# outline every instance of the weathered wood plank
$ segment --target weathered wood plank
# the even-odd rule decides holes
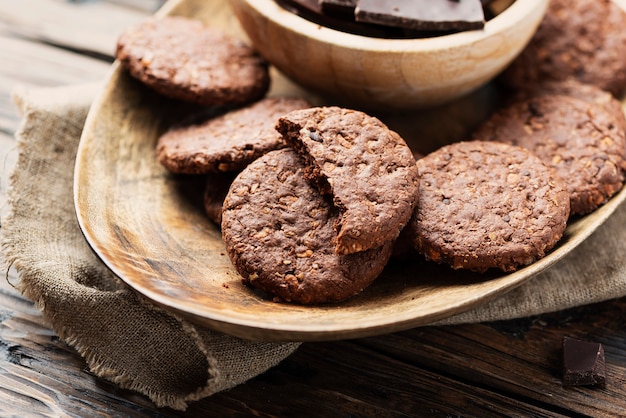
[[[521,399],[549,410],[596,416],[607,413],[621,417],[626,411],[626,401],[622,384],[626,379],[625,358],[612,355],[613,347],[620,347],[626,339],[623,323],[623,310],[626,305],[625,300],[620,300],[522,320],[503,322],[507,324],[524,323],[529,327],[519,336],[511,336],[485,324],[479,324],[450,327],[429,327],[380,338],[363,340],[362,343],[373,349],[386,352],[403,363],[426,369],[436,370],[437,375],[452,376],[472,387],[480,387],[503,394],[510,399]],[[605,388],[566,388],[561,385],[561,343],[563,336],[585,338],[603,343],[607,351],[607,372],[613,382]]]
[[[613,383],[605,388],[563,388],[560,378],[560,342],[563,335],[585,336],[602,342],[609,353],[623,345],[625,335],[623,322],[626,300],[619,300],[554,314],[493,324],[478,324],[449,327],[425,327],[391,335],[351,341],[306,344],[293,356],[273,370],[241,387],[212,398],[211,403],[230,408],[242,401],[250,411],[263,411],[281,416],[294,408],[310,411],[312,416],[330,414],[362,416],[524,416],[545,417],[568,416],[625,416],[624,379],[624,358],[607,354],[608,369]],[[281,399],[287,400],[282,407],[274,405],[278,396],[274,391],[280,391]],[[268,401],[269,409],[257,398],[260,391]],[[515,334],[508,331],[518,328]]]
[[[18,1],[0,1],[0,30],[16,35],[30,39],[63,46],[68,48],[110,56],[114,54],[116,40],[125,28],[135,23],[144,17],[153,13],[162,2],[154,0],[151,6],[147,8],[148,0],[133,3],[135,7],[130,7],[122,1],[111,2],[95,1],[73,2],[58,0],[20,0]]]
[[[546,410],[535,405],[509,398],[505,395],[463,382],[453,375],[443,375],[436,370],[413,366],[395,358],[387,351],[370,349],[359,340],[327,343],[307,343],[296,354],[272,371],[241,388],[216,396],[212,402],[218,402],[225,398],[242,401],[253,410],[269,412],[258,398],[258,391],[264,391],[264,398],[272,400],[272,414],[279,416],[288,415],[289,411],[302,410],[309,412],[311,416],[408,416],[465,416],[471,410],[472,416],[489,417],[505,416],[514,409],[522,416],[542,416]],[[281,406],[274,406],[274,402],[279,396],[290,401]],[[281,394],[273,394],[274,390],[280,390]],[[560,416],[556,412],[551,416]]]
[[[36,43],[0,34],[0,107],[0,132],[10,133],[15,131],[19,123],[19,114],[11,98],[12,91],[18,86],[31,87],[42,87],[57,86],[100,81],[104,79],[110,68],[110,62],[97,59],[75,53],[44,44]]]

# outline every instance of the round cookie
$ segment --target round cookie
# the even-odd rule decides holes
[[[569,78],[561,81],[548,81],[540,83],[517,93],[514,100],[518,101],[525,100],[535,97],[549,95],[562,95],[571,96],[583,100],[601,107],[615,117],[617,123],[620,129],[626,132],[626,115],[621,102],[608,92],[594,85],[582,83],[573,78]]]
[[[516,102],[497,111],[480,127],[473,134],[474,139],[504,142],[521,146],[530,150],[549,166],[553,168],[558,175],[565,180],[570,194],[572,214],[585,214],[593,211],[621,189],[623,185],[626,166],[626,140],[624,131],[620,129],[615,117],[599,106],[570,96],[556,95],[545,95]]]
[[[403,139],[379,120],[359,111],[334,107],[317,107],[292,112],[280,118],[276,128],[288,143],[302,155],[307,163],[306,177],[320,187],[321,192],[331,195],[335,206],[340,210],[340,216],[337,224],[336,251],[340,254],[348,254],[378,247],[389,241],[395,240],[411,216],[417,197],[419,184],[415,162],[412,152]]]
[[[266,98],[242,108],[231,111],[197,124],[175,127],[164,133],[159,139],[156,147],[158,161],[171,172],[187,174],[198,174],[233,171],[239,171],[252,161],[267,152],[285,147],[285,143],[274,127],[279,117],[296,109],[302,109],[310,106],[305,99],[287,97]]]
[[[420,194],[415,212],[408,227],[416,249],[428,259],[449,265],[456,269],[465,269],[481,272],[494,268],[509,272],[540,259],[558,242],[564,232],[569,214],[569,196],[561,179],[555,176],[543,162],[523,148],[501,143],[482,141],[467,141],[445,146],[419,160],[417,164],[420,176]]]
[[[249,46],[222,32],[205,26],[200,21],[179,17],[150,17],[126,30],[118,39],[116,53],[116,57],[131,75],[164,96],[176,99],[207,105],[241,104],[257,100],[265,95],[269,87],[269,75],[267,63]]]
[[[287,148],[268,153],[252,163],[236,177],[224,202],[222,217],[222,235],[229,257],[245,283],[260,289],[273,296],[277,300],[309,305],[339,302],[359,293],[381,273],[391,254],[392,242],[377,248],[349,255],[337,255],[332,244],[336,236],[334,224],[337,220],[337,213],[332,204],[319,193],[303,176],[304,162],[293,150]]]
[[[582,82],[595,85],[617,96],[621,96],[626,86],[626,12],[612,0],[551,0],[545,16],[536,33],[527,46],[503,74],[502,78],[505,83],[515,88],[522,88],[546,80],[560,80],[573,76]]]

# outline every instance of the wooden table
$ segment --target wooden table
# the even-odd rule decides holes
[[[626,416],[626,298],[541,316],[501,322],[441,327],[424,327],[394,334],[356,340],[303,344],[297,352],[275,368],[243,385],[192,404],[186,413],[155,408],[146,397],[116,387],[91,375],[83,360],[53,333],[33,303],[21,296],[11,285],[18,280],[15,271],[9,270],[6,280],[0,280],[0,416],[197,416],[439,416],[489,417],[512,416]],[[65,1],[61,0],[0,0],[0,142],[1,158],[0,209],[5,210],[7,178],[16,158],[14,135],[21,120],[9,96],[15,86],[55,86],[101,80],[108,71],[116,38],[123,28],[156,10],[162,2],[158,0]],[[561,342],[564,335],[602,342],[606,352],[608,383],[605,388],[566,388],[561,385]]]

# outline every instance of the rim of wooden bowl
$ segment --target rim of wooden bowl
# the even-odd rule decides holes
[[[445,35],[427,38],[393,39],[372,37],[345,32],[327,27],[306,19],[285,9],[274,0],[235,0],[240,3],[244,3],[268,20],[288,30],[321,42],[332,45],[375,52],[390,51],[410,51],[417,52],[438,50],[447,48],[467,46],[507,30],[520,24],[535,13],[537,8],[544,7],[544,12],[549,0],[524,0],[514,1],[510,6],[495,17],[486,22],[483,30],[466,31]]]

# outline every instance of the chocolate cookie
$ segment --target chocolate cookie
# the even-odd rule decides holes
[[[517,93],[515,97],[516,101],[526,100],[535,97],[550,95],[561,95],[572,96],[604,108],[604,109],[615,117],[620,129],[626,132],[626,116],[621,102],[608,92],[594,85],[582,83],[573,78],[569,78],[561,81],[547,81],[529,87]]]
[[[238,173],[236,172],[228,172],[226,173],[212,173],[207,176],[203,197],[203,203],[205,211],[209,219],[217,225],[221,225],[222,212],[223,202],[228,192],[230,185]]]
[[[167,17],[159,18],[151,17],[126,30],[118,39],[116,56],[131,75],[161,94],[176,99],[207,105],[241,104],[257,100],[264,96],[269,87],[269,79],[268,66],[252,48],[242,42],[219,31],[205,26],[198,21],[181,17]]]
[[[543,162],[526,149],[503,143],[480,141],[467,141],[445,146],[419,160],[417,164],[420,177],[420,192],[417,207],[409,225],[415,248],[430,260],[451,265],[455,269],[467,269],[481,273],[493,267],[508,272],[540,259],[558,242],[564,232],[569,214],[569,197],[562,179],[558,178]]]
[[[502,79],[513,88],[523,88],[543,80],[557,80],[574,77],[583,82],[595,85],[620,97],[626,86],[626,12],[612,0],[551,0],[545,17],[534,36],[526,48],[504,73]]]
[[[626,141],[624,131],[619,127],[619,123],[613,115],[598,105],[569,96],[557,95],[547,95],[516,102],[497,111],[472,135],[475,139],[499,141],[521,146],[530,150],[548,165],[554,169],[558,175],[566,181],[571,200],[571,214],[585,214],[591,212],[620,190],[623,184],[626,167]]]
[[[277,129],[289,144],[297,150],[307,163],[306,177],[317,184],[322,192],[331,195],[335,205],[340,212],[336,227],[338,232],[335,243],[337,254],[347,254],[374,248],[396,239],[410,217],[417,199],[418,187],[417,168],[411,151],[403,139],[377,119],[358,111],[334,107],[319,107],[291,112],[278,120]]]
[[[173,173],[198,174],[214,172],[239,171],[256,158],[269,151],[286,147],[285,143],[274,127],[279,117],[296,109],[309,108],[309,103],[303,99],[287,97],[266,98],[245,107],[231,111],[198,124],[172,128],[159,138],[157,145],[157,157],[161,164]]]
[[[372,250],[346,255],[339,255],[334,250],[333,242],[336,238],[335,225],[338,215],[334,207],[317,189],[304,179],[304,161],[291,149],[287,148],[268,153],[252,163],[236,177],[224,202],[222,218],[222,235],[229,257],[245,283],[260,289],[280,300],[306,304],[318,304],[342,301],[360,292],[381,273],[391,254],[392,241]]]

